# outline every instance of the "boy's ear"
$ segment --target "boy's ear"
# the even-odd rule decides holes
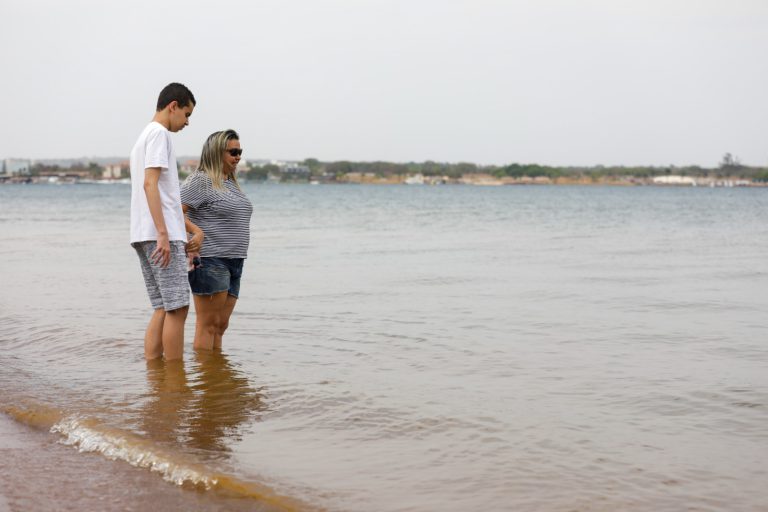
[[[170,112],[174,112],[173,111],[178,108],[178,101],[174,100],[168,104],[168,108]]]

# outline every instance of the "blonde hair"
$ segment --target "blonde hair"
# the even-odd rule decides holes
[[[208,137],[203,146],[200,162],[198,170],[206,173],[211,180],[212,184],[215,189],[224,190],[224,185],[225,175],[223,171],[224,165],[224,154],[229,140],[239,140],[239,136],[236,131],[229,129],[228,130],[215,132]],[[228,176],[238,189],[240,188],[235,171]]]

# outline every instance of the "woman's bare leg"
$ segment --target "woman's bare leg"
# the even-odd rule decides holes
[[[237,301],[237,298],[230,295],[227,295],[226,301],[223,306],[220,315],[219,330],[214,337],[213,348],[221,351],[223,334],[228,327],[230,317]]]
[[[196,315],[196,323],[194,343],[194,349],[212,350],[214,348],[215,338],[220,329],[221,316],[228,297],[227,291],[223,291],[212,295],[194,295],[194,299]]]

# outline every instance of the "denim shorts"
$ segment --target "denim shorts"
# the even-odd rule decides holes
[[[234,258],[202,257],[198,266],[194,269],[188,272],[188,278],[191,290],[194,295],[210,295],[227,290],[228,294],[238,299],[244,258]]]

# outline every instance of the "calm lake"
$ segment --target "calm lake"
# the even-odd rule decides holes
[[[58,457],[107,458],[148,473],[157,484],[132,488],[133,494],[161,498],[174,486],[202,497],[198,510],[459,511],[768,510],[768,189],[552,186],[535,187],[266,185],[247,183],[243,188],[254,204],[251,243],[238,302],[220,356],[193,353],[194,308],[187,319],[187,348],[183,365],[143,361],[143,333],[151,312],[136,256],[128,242],[130,185],[0,185],[0,410],[27,425],[41,427],[57,443],[46,462],[55,465]]]

